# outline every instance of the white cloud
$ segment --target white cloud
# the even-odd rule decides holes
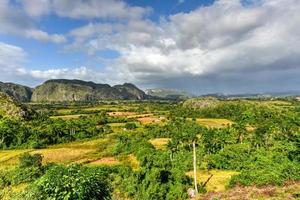
[[[32,29],[28,29],[30,30],[26,30],[24,33],[26,37],[34,39],[41,41],[50,42],[58,43],[62,43],[66,42],[66,38],[62,35],[58,34],[54,34],[50,35],[46,32],[40,30]]]
[[[95,52],[102,49],[109,48],[119,51],[121,56],[116,60],[111,68],[118,72],[118,79],[133,80],[142,83],[154,81],[165,81],[194,77],[200,79],[209,76],[233,76],[237,79],[242,78],[246,70],[254,81],[257,73],[280,71],[284,73],[293,70],[300,70],[300,61],[296,58],[300,58],[300,28],[296,25],[300,24],[300,0],[261,0],[245,6],[238,0],[218,0],[212,6],[202,7],[188,13],[179,13],[162,19],[160,23],[156,24],[150,21],[139,19],[129,21],[126,26],[114,33],[105,31],[101,28],[91,31],[90,27],[101,27],[101,24],[87,26],[70,32],[77,38],[70,48],[91,52]],[[84,37],[79,33],[83,30],[90,30],[92,34],[88,31],[84,32]]]
[[[169,16],[161,17],[160,22],[154,22],[146,17],[150,9],[130,6],[123,1],[111,0],[72,0],[48,0],[47,9],[39,5],[31,5],[30,1],[23,0],[26,14],[33,17],[41,16],[51,12],[61,17],[89,20],[96,18],[83,26],[70,31],[67,36],[73,40],[64,47],[68,50],[81,51],[91,55],[97,55],[98,51],[111,49],[119,52],[120,56],[115,59],[111,60],[104,71],[99,70],[93,71],[88,67],[66,68],[55,68],[47,70],[23,70],[24,73],[37,79],[56,78],[77,78],[105,82],[132,82],[149,85],[152,81],[162,85],[192,86],[201,85],[212,90],[236,88],[242,88],[265,89],[275,87],[284,87],[285,82],[289,88],[300,84],[300,80],[296,77],[300,74],[300,29],[300,0],[254,0],[244,6],[239,0],[220,0],[208,6],[199,8],[187,13],[179,13]],[[33,28],[32,21],[24,17],[23,22],[15,26],[24,27],[23,36],[44,41],[50,41],[58,43],[66,42],[65,36],[59,35],[52,35]],[[12,13],[0,12],[0,28],[2,27],[9,32],[13,32],[17,30],[12,22],[16,22],[25,15],[21,10]],[[7,5],[0,2],[0,11],[2,7]]]
[[[48,0],[18,0],[23,6],[26,13],[33,17],[37,17],[48,14],[50,12],[51,8],[51,2]]]
[[[15,79],[20,73],[21,75],[23,70],[24,71],[23,65],[26,61],[27,57],[27,53],[21,48],[20,47],[0,42],[0,80],[3,81],[11,81]]]
[[[151,8],[146,8],[135,6],[130,6],[123,1],[117,0],[56,0],[17,0],[22,4],[25,11],[31,16],[36,17],[44,15],[52,12],[62,17],[67,17],[77,19],[107,18],[124,19],[136,18],[140,18],[146,15],[151,12]]]
[[[14,5],[13,5],[7,0],[2,0],[0,3],[0,33],[8,34],[12,34],[24,37],[48,42],[61,43],[66,42],[66,37],[61,34],[50,34],[35,27],[34,22],[29,15],[40,15],[43,11],[42,12],[42,8],[37,8],[40,6],[32,7],[31,6],[36,5],[33,1],[23,1],[28,3],[28,5],[32,5],[24,7],[29,14],[28,16],[25,11]],[[40,4],[43,0],[40,0]]]
[[[1,42],[0,43],[0,68],[1,70],[5,70],[13,68],[19,68],[22,63],[26,60],[27,55],[25,51],[21,48],[17,46],[12,45]]]
[[[60,16],[75,18],[79,19],[84,18],[112,18],[123,19],[136,18],[140,18],[147,14],[147,13],[151,12],[151,8],[144,8],[140,7],[128,6],[125,2],[117,0],[88,0],[84,1],[80,0],[53,0],[53,7],[54,11]]]

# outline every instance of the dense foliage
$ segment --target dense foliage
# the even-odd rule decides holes
[[[68,142],[86,138],[91,138],[99,135],[105,133],[105,130],[99,126],[106,123],[106,118],[105,114],[101,114],[94,115],[90,117],[82,117],[78,119],[72,119],[68,120],[58,119],[45,118],[41,117],[38,119],[28,121],[22,120],[18,120],[7,118],[0,119],[0,148],[8,148],[27,147],[40,148],[45,147],[49,145]]]

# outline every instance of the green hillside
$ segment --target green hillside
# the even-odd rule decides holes
[[[91,82],[87,82],[79,80],[67,80],[61,79],[59,80],[51,80],[47,81],[43,84],[37,87],[33,90],[32,101],[37,102],[52,102],[75,101],[88,101],[107,100],[126,99],[133,100],[137,100],[144,99],[146,96],[144,92],[132,84],[119,85],[112,87],[107,84],[98,84]]]
[[[14,99],[8,95],[2,92],[0,92],[0,118],[6,117],[11,118],[26,118],[30,116],[29,112],[26,107],[18,102]]]
[[[26,102],[30,101],[32,93],[32,89],[28,87],[22,85],[11,83],[4,83],[0,82],[0,91],[5,93],[13,97],[19,101]]]

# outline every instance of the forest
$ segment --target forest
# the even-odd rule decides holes
[[[294,99],[252,99],[218,100],[201,98],[193,101],[200,103],[205,101],[205,106],[195,107],[187,102],[165,101],[111,101],[87,103],[66,103],[48,104],[28,103],[26,106],[35,111],[31,118],[21,119],[6,117],[0,117],[0,199],[118,199],[157,200],[204,199],[232,199],[237,198],[254,199],[296,199],[300,197],[300,102]],[[236,192],[238,188],[242,190],[243,195]]]

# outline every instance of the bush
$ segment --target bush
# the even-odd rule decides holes
[[[129,122],[125,124],[125,128],[129,130],[132,130],[137,128],[137,125],[136,124],[132,122]]]
[[[19,166],[20,168],[33,167],[38,167],[38,168],[42,166],[42,155],[40,154],[36,154],[32,155],[28,153],[26,153],[22,155],[19,158]]]
[[[254,185],[261,186],[270,184],[273,185],[281,185],[290,180],[300,180],[300,167],[299,163],[290,160],[282,154],[263,150],[258,150],[252,157],[251,155],[250,161],[248,167],[241,171],[240,175],[236,175],[231,178],[229,186],[233,187],[233,186],[237,184],[246,185]]]
[[[209,168],[213,168],[231,170],[240,170],[247,166],[248,166],[249,162],[250,150],[250,145],[246,144],[236,144],[232,145],[228,145],[224,147],[224,149],[215,154],[210,155],[209,157],[208,166]]]
[[[105,200],[111,198],[111,188],[110,184],[101,171],[91,168],[83,167],[79,165],[73,165],[68,167],[60,166],[55,166],[51,168],[39,179],[32,184],[27,188],[22,196],[23,199],[39,199],[37,200],[50,199],[65,200],[69,199],[88,200]]]
[[[7,177],[7,173],[4,171],[0,171],[0,189],[2,189],[7,186],[10,185],[10,182]]]
[[[17,185],[21,183],[31,182],[35,180],[44,174],[42,168],[36,167],[28,167],[26,168],[17,168],[10,173],[9,178],[12,185]]]

